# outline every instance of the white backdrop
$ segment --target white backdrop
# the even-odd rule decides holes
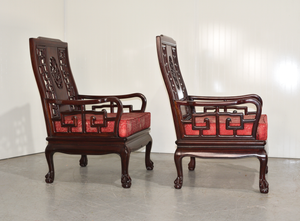
[[[1,102],[0,115],[0,159],[35,153],[44,151],[46,144],[46,133],[40,99],[31,66],[29,50],[29,37],[46,36],[60,38],[64,38],[64,6],[63,1],[59,0],[46,1],[36,0],[0,0],[0,9],[0,98]]]
[[[263,112],[268,114],[269,126],[269,135],[268,140],[269,156],[274,157],[300,158],[300,137],[297,130],[300,123],[297,113],[300,106],[298,102],[300,97],[300,25],[299,2],[291,0],[282,1],[267,0],[263,1],[217,0],[191,0],[187,1],[161,0],[142,1],[138,0],[114,0],[110,1],[98,0],[70,0],[50,2],[46,1],[31,0],[24,3],[19,0],[22,10],[15,11],[15,2],[5,0],[6,9],[1,8],[0,65],[1,95],[2,107],[0,111],[1,126],[0,145],[0,158],[4,158],[43,151],[45,146],[45,131],[43,115],[29,60],[28,38],[40,36],[53,37],[68,41],[72,69],[76,79],[79,92],[86,94],[120,94],[140,92],[146,95],[148,102],[147,110],[152,113],[152,121],[153,151],[173,153],[175,149],[175,134],[167,95],[160,72],[156,54],[155,35],[164,34],[173,37],[178,43],[179,62],[189,93],[200,95],[232,95],[258,93],[264,100]]]

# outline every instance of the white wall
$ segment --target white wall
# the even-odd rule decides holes
[[[269,134],[268,143],[270,157],[279,157],[300,158],[300,139],[297,133],[297,126],[300,122],[297,116],[298,102],[300,95],[299,82],[300,68],[300,16],[298,12],[300,2],[291,0],[284,1],[274,0],[257,1],[221,0],[191,0],[187,1],[161,0],[142,1],[138,0],[113,0],[109,1],[93,0],[81,1],[77,0],[53,1],[32,0],[22,1],[7,0],[1,1],[0,16],[1,31],[0,40],[0,84],[2,107],[0,111],[0,158],[4,158],[43,151],[46,144],[45,139],[46,134],[40,101],[31,68],[28,46],[28,37],[44,36],[59,38],[68,41],[72,69],[80,93],[103,94],[121,94],[135,92],[140,92],[146,95],[148,100],[147,110],[152,113],[153,152],[175,152],[175,134],[167,95],[160,72],[156,53],[155,36],[161,34],[170,36],[177,40],[181,70],[190,94],[209,95],[231,95],[254,93],[261,95],[264,101],[264,111],[269,116]]]
[[[40,152],[44,151],[46,144],[46,132],[44,124],[44,120],[38,92],[31,66],[29,50],[29,37],[47,36],[50,37],[63,38],[64,34],[64,6],[63,1],[59,0],[45,1],[47,0],[1,0],[0,13],[0,98],[1,102],[0,115],[0,159]]]
[[[300,120],[297,116],[300,96],[300,40],[300,16],[299,12],[300,2],[293,0],[282,1],[276,0],[254,0],[250,1],[230,0],[191,0],[187,1],[161,0],[144,1],[136,0],[119,0],[105,1],[94,0],[82,1],[66,0],[66,34],[70,49],[73,72],[78,80],[79,89],[81,93],[109,94],[128,93],[138,91],[144,93],[148,99],[148,109],[152,114],[152,120],[153,152],[175,152],[175,134],[166,91],[161,76],[157,60],[155,41],[155,35],[164,34],[173,37],[178,43],[179,58],[182,72],[190,94],[209,95],[233,95],[251,93],[256,93],[262,96],[264,103],[263,111],[269,115],[269,134],[268,145],[270,157],[300,158],[300,137],[297,130]]]
[[[189,50],[182,50],[181,57],[190,57],[191,61],[185,60],[182,64],[187,76],[187,81],[191,80],[188,75],[194,71],[194,55],[190,54],[194,43],[195,25],[194,4],[188,4],[184,1],[151,1],[143,1],[135,0],[123,1],[119,0],[107,1],[88,0],[84,1],[66,1],[66,33],[73,73],[77,81],[79,93],[106,94],[125,94],[135,92],[142,92],[147,98],[147,110],[152,113],[151,131],[154,152],[175,152],[175,133],[167,95],[160,72],[158,64],[155,39],[156,35],[163,34],[173,36],[179,39],[190,41],[185,47],[190,44]]]

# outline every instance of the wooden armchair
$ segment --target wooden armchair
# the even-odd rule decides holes
[[[187,156],[191,157],[188,167],[190,171],[195,169],[195,157],[204,158],[228,158],[257,157],[260,162],[259,187],[261,193],[268,193],[269,188],[265,175],[267,172],[267,162],[268,158],[265,148],[267,137],[267,116],[262,114],[262,99],[257,95],[253,94],[241,96],[225,97],[192,96],[188,94],[180,71],[177,54],[177,48],[176,43],[172,38],[162,35],[156,37],[157,51],[161,71],[169,97],[177,139],[176,141],[177,147],[174,158],[178,176],[174,182],[176,189],[180,189],[183,183],[182,158]]]
[[[145,112],[146,104],[146,99],[144,95],[137,93],[125,95],[109,96],[104,96],[84,95],[78,94],[77,88],[69,64],[67,43],[55,39],[41,38],[30,38],[30,51],[33,70],[40,94],[48,136],[45,140],[49,141],[45,151],[46,158],[49,167],[49,171],[46,175],[46,182],[51,184],[54,180],[54,173],[53,156],[55,152],[59,152],[69,154],[77,154],[81,155],[80,164],[83,168],[88,164],[87,155],[98,155],[114,153],[120,155],[121,159],[122,170],[121,183],[124,188],[130,188],[131,184],[131,179],[128,173],[129,158],[131,152],[146,146],[145,161],[147,170],[153,170],[153,163],[150,159],[150,154],[152,143],[152,139],[149,133],[150,129],[150,113]],[[121,100],[134,98],[141,100],[141,108],[135,111],[131,105],[123,105]]]

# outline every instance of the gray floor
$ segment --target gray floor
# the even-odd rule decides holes
[[[132,153],[130,161],[130,175],[133,181],[131,189],[122,189],[120,182],[120,159],[118,155],[89,156],[89,165],[85,168],[81,168],[78,164],[79,156],[64,155],[58,153],[54,155],[56,172],[55,182],[51,184],[44,183],[44,176],[47,171],[46,161],[43,154],[39,154],[5,160],[0,160],[0,220],[52,220],[156,220],[259,220],[300,220],[300,160],[270,158],[267,178],[270,185],[270,192],[266,195],[259,193],[258,182],[258,175],[259,161],[255,158],[249,158],[234,160],[208,160],[198,159],[195,172],[189,172],[187,168],[188,158],[184,158],[184,181],[182,190],[173,189],[173,180],[177,177],[173,160],[173,154],[151,154],[155,166],[153,171],[146,171],[144,164],[144,153]]]

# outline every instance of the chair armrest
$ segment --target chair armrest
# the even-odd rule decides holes
[[[110,102],[111,100],[115,102],[117,101],[113,99],[103,98],[102,98],[100,99],[82,100],[69,100],[51,99],[45,99],[47,103],[54,103],[60,105],[82,105],[97,104],[106,102]],[[118,103],[123,104],[119,101],[116,102],[120,102]]]
[[[247,94],[249,95],[232,96],[200,96],[192,96],[194,95],[189,96],[189,99],[192,100],[221,100],[225,101],[232,100],[251,99],[255,99],[262,104],[263,104],[263,102],[260,96],[256,94]]]
[[[143,94],[139,93],[131,93],[133,94],[117,95],[103,95],[105,96],[97,95],[78,95],[78,98],[81,99],[99,99],[113,97],[120,99],[138,98],[140,98],[142,103],[140,110],[133,110],[129,107],[132,105],[124,105],[124,107],[128,107],[130,110],[130,112],[144,112],[146,108],[147,101],[145,96]]]

